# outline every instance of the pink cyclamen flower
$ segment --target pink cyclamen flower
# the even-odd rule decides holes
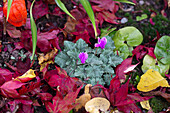
[[[85,51],[85,53],[83,52],[79,54],[79,58],[80,58],[82,64],[84,64],[88,57],[88,55]]]
[[[104,49],[107,42],[107,41],[106,37],[101,38],[103,39],[98,38],[98,43],[95,44],[95,47],[101,47],[101,49]]]

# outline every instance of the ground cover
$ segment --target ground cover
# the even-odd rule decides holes
[[[157,0],[153,1],[141,0],[131,0],[135,5],[126,3],[118,2],[127,0],[89,0],[93,10],[95,18],[96,32],[95,31],[86,9],[82,5],[79,0],[63,0],[61,1],[66,7],[73,17],[71,17],[62,10],[61,5],[56,4],[55,0],[36,0],[32,8],[32,14],[31,16],[30,10],[33,0],[13,0],[11,8],[12,14],[9,13],[8,21],[6,21],[7,13],[7,1],[0,1],[0,81],[0,112],[23,113],[39,113],[43,112],[60,113],[84,113],[88,112],[93,113],[101,112],[110,113],[114,113],[119,112],[128,113],[132,112],[137,113],[167,113],[170,109],[170,91],[169,86],[170,78],[170,74],[169,70],[170,66],[170,31],[167,29],[170,28],[169,0]],[[35,56],[32,58],[32,45],[35,41],[32,37],[36,29],[31,31],[32,26],[30,22],[32,16],[37,30],[37,42]],[[21,7],[17,7],[19,3]]]

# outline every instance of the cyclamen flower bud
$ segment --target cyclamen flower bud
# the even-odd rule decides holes
[[[98,43],[95,44],[95,47],[101,47],[101,49],[104,49],[107,42],[107,41],[106,37],[101,38],[103,39],[98,38]]]
[[[79,54],[79,58],[80,58],[82,64],[84,64],[88,57],[88,55],[85,51],[85,53],[83,52]]]

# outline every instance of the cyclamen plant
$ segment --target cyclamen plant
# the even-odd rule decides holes
[[[96,44],[95,45],[96,48],[92,49],[93,48],[89,47],[88,46],[84,40],[80,39],[75,43],[68,41],[64,41],[64,50],[59,52],[57,56],[55,57],[55,61],[61,68],[65,69],[69,76],[74,77],[76,77],[82,80],[83,82],[92,84],[93,85],[97,84],[98,83],[102,85],[106,84],[109,85],[112,78],[115,76],[114,71],[114,67],[115,67],[123,61],[123,60],[120,56],[116,55],[113,51],[115,49],[114,42],[109,36],[107,36],[100,39],[98,39],[98,43]]]

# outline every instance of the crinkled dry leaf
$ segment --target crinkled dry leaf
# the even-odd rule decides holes
[[[58,51],[58,49],[54,48],[54,50],[52,50],[52,51],[48,53],[44,56],[44,54],[40,54],[39,59],[38,57],[39,63],[40,64],[41,64],[54,58],[55,55]]]
[[[87,84],[85,87],[84,94],[82,95],[77,99],[76,98],[75,104],[77,104],[78,102],[78,104],[75,108],[76,112],[77,111],[83,107],[85,107],[85,104],[91,99],[91,95],[89,93],[89,89],[92,85],[91,84]]]
[[[48,61],[41,64],[40,63],[41,68],[40,66],[40,71],[42,71],[47,65],[48,64],[53,64],[55,63],[51,60]]]
[[[15,80],[23,82],[27,82],[31,80],[37,76],[35,75],[34,70],[30,69],[29,69],[26,73],[21,76],[17,77]]]
[[[140,103],[142,107],[143,108],[149,110],[151,108],[148,100],[144,101],[140,102]]]
[[[137,86],[137,89],[144,92],[147,92],[152,90],[155,89],[160,86],[163,87],[170,87],[170,86],[165,78],[162,77],[159,72],[152,70],[154,69],[149,69],[146,73],[142,75],[140,81]]]

